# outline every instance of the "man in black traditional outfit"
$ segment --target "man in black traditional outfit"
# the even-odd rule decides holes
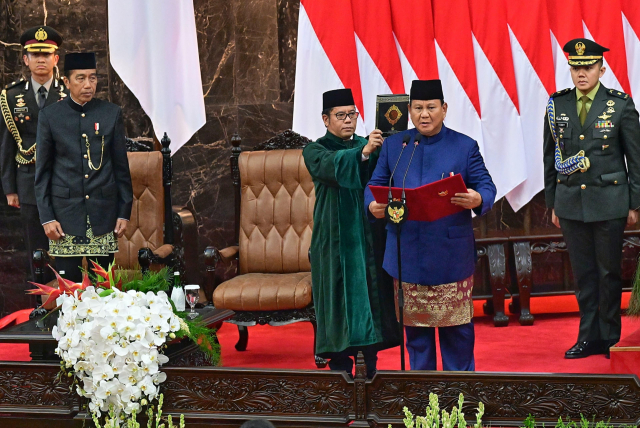
[[[64,270],[68,279],[79,282],[82,276],[80,267],[84,256],[90,257],[106,268],[118,248],[117,240],[124,232],[131,213],[133,194],[125,141],[124,126],[120,106],[94,98],[97,82],[95,53],[72,53],[65,56],[65,84],[71,92],[66,101],[51,105],[40,113],[37,136],[35,188],[40,217],[46,234],[50,240],[50,254],[56,257],[57,270]]]

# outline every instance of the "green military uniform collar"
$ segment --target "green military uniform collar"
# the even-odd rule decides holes
[[[596,86],[588,93],[586,95],[591,101],[593,101],[602,83],[598,82]],[[576,86],[576,91],[578,101],[579,99],[586,94],[582,93]]]

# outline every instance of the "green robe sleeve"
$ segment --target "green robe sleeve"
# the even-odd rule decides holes
[[[340,187],[348,189],[364,189],[367,182],[368,170],[368,161],[362,161],[362,150],[364,146],[362,139],[358,138],[354,143],[355,147],[336,150],[329,149],[319,142],[310,143],[303,151],[306,166],[314,180],[332,187]]]

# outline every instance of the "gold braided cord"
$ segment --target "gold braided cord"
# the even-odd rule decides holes
[[[8,129],[11,133],[19,148],[19,152],[23,155],[27,156],[35,154],[36,148],[36,144],[33,144],[28,150],[24,150],[22,146],[22,139],[20,135],[16,125],[13,119],[7,99],[6,92],[4,88],[0,94],[0,109],[2,113],[3,118]]]
[[[86,144],[88,161],[89,167],[92,170],[97,171],[101,168],[103,160],[104,148],[104,136],[102,136],[102,140],[101,155],[100,165],[97,167],[95,167],[91,159],[90,149],[90,145],[89,141],[88,136],[85,135]]]
[[[31,164],[35,164],[36,160],[36,156],[35,152],[33,156],[31,159],[27,159],[23,157],[20,153],[17,153],[15,159],[15,161],[19,164],[26,165]]]

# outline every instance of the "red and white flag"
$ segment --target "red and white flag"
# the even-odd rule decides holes
[[[546,0],[530,0],[526,8],[516,3],[507,2],[507,18],[518,94],[520,102],[520,122],[522,128],[526,161],[522,166],[527,176],[526,180],[506,195],[507,199],[514,210],[518,210],[544,188],[542,139],[543,135],[542,117],[550,94],[556,91],[553,61],[553,51],[548,19]]]
[[[627,55],[628,73],[630,81],[631,94],[638,96],[640,93],[640,8],[637,0],[622,0],[622,17],[624,37]]]
[[[518,109],[519,105],[514,68],[510,46],[506,12],[503,0],[469,0],[475,62],[481,111],[481,124],[484,144],[482,153],[487,167],[497,188],[497,198],[503,197],[527,178],[525,151],[523,137]]]
[[[362,116],[357,129],[358,134],[367,135],[375,124],[375,95],[409,92],[411,80],[440,78],[449,108],[445,122],[447,126],[476,140],[498,190],[498,197],[506,196],[513,209],[518,210],[543,189],[542,145],[543,119],[549,95],[557,90],[573,87],[566,55],[561,49],[570,39],[587,37],[611,49],[604,57],[608,69],[603,78],[603,85],[632,94],[640,92],[640,8],[635,0],[562,0],[530,0],[525,4],[504,0],[344,0],[337,8],[335,3],[319,0],[302,0],[300,10],[293,129],[310,138],[318,138],[326,132],[320,116],[323,91],[345,87],[353,89],[356,105]]]

